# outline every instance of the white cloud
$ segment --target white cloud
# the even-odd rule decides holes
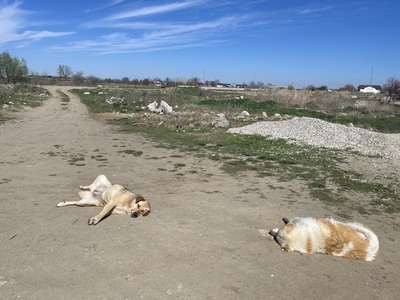
[[[324,6],[326,7],[312,8],[304,9],[300,11],[299,12],[300,15],[305,15],[318,13],[329,10],[333,8],[332,6]]]
[[[61,42],[51,49],[62,51],[91,51],[95,53],[116,53],[146,51],[156,51],[162,49],[174,49],[212,45],[230,43],[247,30],[250,34],[254,28],[261,29],[269,26],[294,23],[293,18],[303,19],[310,15],[330,9],[331,7],[294,9],[282,11],[257,11],[244,9],[239,3],[230,1],[214,2],[207,0],[169,0],[169,3],[157,5],[149,5],[129,10],[129,5],[135,5],[124,0],[112,0],[91,10],[102,10],[103,17],[80,25],[81,33],[81,39],[70,43]],[[72,32],[33,31],[28,28],[22,26],[26,18],[27,13],[19,9],[20,2],[16,2],[13,13],[9,13],[9,19],[15,22],[13,27],[8,28],[9,39],[17,40],[22,39],[34,41],[48,37],[55,37],[74,33]],[[106,7],[113,7],[113,12],[116,8],[118,13],[109,13]],[[256,0],[253,2],[245,2],[246,5],[261,3]],[[90,31],[90,38],[84,37]],[[137,1],[141,4],[147,2]],[[8,35],[1,35],[0,44],[2,37]]]
[[[28,17],[32,14],[27,11],[20,8],[22,1],[16,1],[12,4],[3,4],[0,8],[0,45],[12,42],[21,42],[25,44],[28,40],[31,41],[40,40],[46,38],[57,37],[71,34],[74,32],[63,32],[41,31],[35,31],[27,29],[28,25]]]
[[[89,13],[93,11],[97,11],[112,7],[122,3],[126,1],[124,0],[114,0],[102,5],[101,5],[97,7],[89,9],[86,10],[87,13]]]
[[[169,12],[185,9],[204,3],[204,1],[200,0],[194,0],[190,1],[176,2],[162,5],[154,6],[149,6],[142,8],[124,12],[112,15],[106,20],[116,20],[129,18],[145,16],[164,13]]]
[[[195,23],[177,22],[168,23],[164,22],[125,22],[103,21],[99,23],[91,23],[89,27],[108,28],[120,30],[91,40],[85,40],[68,44],[63,46],[59,45],[52,49],[67,51],[78,51],[83,50],[94,51],[102,53],[116,53],[154,51],[172,49],[178,49],[211,45],[226,44],[228,40],[225,36],[230,35],[235,28],[245,28],[253,25],[253,15],[240,15],[236,16],[227,16],[212,21]]]

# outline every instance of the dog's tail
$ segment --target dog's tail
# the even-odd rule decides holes
[[[377,236],[373,231],[361,224],[355,223],[351,224],[351,225],[355,230],[361,234],[363,234],[368,241],[369,239],[369,244],[366,250],[366,255],[365,260],[368,261],[373,261],[379,249],[379,240]]]

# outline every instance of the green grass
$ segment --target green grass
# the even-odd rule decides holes
[[[61,95],[61,104],[63,109],[66,109],[70,101],[70,97],[64,93],[60,91],[56,91]]]
[[[18,85],[6,87],[2,86],[0,91],[1,95],[0,100],[0,105],[12,103],[13,106],[17,108],[22,106],[26,106],[35,107],[42,105],[43,101],[48,98],[48,93],[46,89],[39,87],[26,84],[18,84]]]
[[[61,95],[61,102],[64,103],[69,103],[70,101],[70,97],[64,93],[60,91],[56,91]]]
[[[15,85],[0,85],[0,124],[12,118],[6,115],[2,110],[9,111],[15,111],[19,110],[22,106],[36,107],[42,105],[43,101],[48,98],[48,93],[46,89],[39,87],[26,84],[19,84]]]

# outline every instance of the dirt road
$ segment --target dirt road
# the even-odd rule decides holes
[[[329,256],[281,252],[276,243],[260,235],[260,230],[273,228],[281,224],[281,216],[335,216],[329,208],[310,198],[305,186],[299,182],[280,182],[268,177],[260,178],[248,173],[236,178],[223,173],[214,162],[194,157],[176,150],[165,149],[139,135],[118,133],[114,128],[90,118],[84,105],[64,88],[63,92],[70,96],[70,102],[63,106],[55,87],[49,87],[52,97],[41,106],[23,113],[16,119],[0,126],[0,189],[0,299],[296,299],[396,299],[400,295],[399,250],[400,233],[396,230],[392,219],[382,216],[355,216],[355,220],[371,227],[379,235],[381,246],[380,252],[375,262],[360,262]],[[77,199],[78,185],[89,184],[98,174],[104,174],[113,182],[122,184],[150,199],[153,210],[148,217],[133,219],[127,216],[111,216],[95,226],[87,226],[87,220],[99,212],[99,208],[55,207],[59,201]]]

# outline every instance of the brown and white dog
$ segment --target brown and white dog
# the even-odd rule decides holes
[[[99,222],[106,216],[112,214],[128,214],[132,217],[135,218],[139,216],[146,216],[150,213],[151,209],[150,203],[142,196],[134,193],[128,190],[124,187],[118,184],[112,185],[104,175],[99,175],[91,185],[87,186],[80,186],[81,191],[79,193],[80,201],[66,201],[58,203],[56,207],[62,207],[71,205],[84,206],[96,206],[103,207],[103,210],[97,215],[88,219],[88,225],[95,225]]]
[[[378,238],[372,231],[361,224],[357,223],[344,223],[336,221],[331,218],[295,218],[293,219],[283,218],[284,224],[282,228],[277,228],[273,229],[269,232],[279,244],[284,252],[297,251],[303,253],[316,253],[329,254],[346,258],[370,261],[374,260],[379,248],[379,242]]]

